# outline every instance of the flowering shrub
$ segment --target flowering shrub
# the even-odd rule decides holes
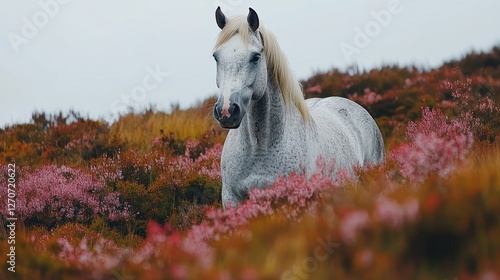
[[[364,210],[359,210],[357,211],[353,211],[344,217],[341,221],[340,225],[340,229],[341,235],[344,241],[348,244],[353,244],[356,240],[357,232],[364,228],[368,226],[370,219],[368,213]]]
[[[407,134],[408,142],[393,150],[390,156],[401,166],[401,173],[408,178],[419,182],[423,180],[431,173],[437,173],[441,178],[455,170],[459,163],[463,163],[474,141],[470,119],[461,120],[457,119],[447,122],[446,118],[439,108],[432,110],[424,107],[423,111],[422,120],[415,122],[409,122]]]
[[[107,192],[103,181],[97,179],[91,174],[65,166],[48,165],[22,175],[19,179],[17,184],[16,213],[28,224],[37,224],[51,227],[57,224],[62,224],[71,221],[76,221],[88,223],[97,215],[106,217],[112,221],[127,218],[129,214],[127,204],[120,203],[120,193],[112,192]],[[0,211],[5,215],[7,207],[2,199]],[[7,191],[4,187],[1,191]]]
[[[455,81],[455,86],[449,82],[444,82],[444,87],[454,92],[452,94],[455,99],[460,110],[458,116],[449,121],[439,107],[432,109],[426,107],[422,109],[422,116],[421,120],[413,122],[409,122],[406,135],[408,142],[393,150],[390,156],[401,166],[401,173],[406,177],[418,182],[422,181],[430,174],[434,173],[443,178],[455,170],[459,164],[463,164],[474,142],[474,134],[481,125],[480,119],[474,117],[474,111],[481,111],[481,104],[478,110],[469,106],[470,90],[471,80],[467,79],[465,82]]]
[[[308,275],[315,278],[341,277],[352,273],[363,278],[383,275],[384,279],[394,279],[393,274],[402,277],[430,273],[442,278],[448,275],[498,275],[495,265],[500,263],[499,247],[493,236],[485,233],[482,225],[472,222],[480,217],[485,217],[500,210],[498,203],[485,203],[485,200],[496,201],[497,187],[494,176],[500,155],[497,150],[496,161],[486,161],[481,171],[469,166],[466,172],[457,173],[442,180],[442,193],[437,193],[433,183],[426,184],[416,192],[396,188],[379,193],[374,200],[372,193],[366,194],[367,186],[359,185],[349,190],[331,187],[331,183],[313,180],[307,181],[291,176],[292,186],[304,189],[317,189],[316,193],[305,201],[315,202],[315,212],[291,223],[281,211],[288,202],[270,204],[277,208],[258,205],[254,191],[250,199],[239,207],[223,211],[212,209],[207,214],[207,220],[182,234],[151,221],[148,226],[148,235],[141,247],[131,252],[115,252],[115,260],[124,260],[109,270],[120,271],[125,267],[128,275],[139,277],[169,276],[173,278],[216,278],[224,275],[234,278],[249,274],[256,278],[278,278],[288,271],[293,275]],[[494,263],[479,269],[476,273],[462,269],[472,255],[483,260],[490,258],[492,249],[496,257],[490,260]],[[265,200],[284,188],[278,183],[273,187],[257,192],[262,194],[268,191],[269,195],[259,196]],[[487,250],[478,253],[475,245],[478,238],[482,238]],[[69,252],[76,252],[86,247],[81,242],[71,246]],[[491,227],[498,230],[500,223],[493,218]],[[446,268],[442,270],[432,268],[431,263]],[[382,175],[379,182],[371,182],[375,186],[386,180]],[[453,266],[445,266],[449,259],[454,261]],[[314,185],[306,188],[301,187],[302,183]],[[148,269],[140,268],[147,264]],[[463,230],[464,223],[469,225]],[[317,269],[308,269],[314,265]],[[235,253],[241,254],[236,259]]]
[[[393,228],[399,228],[403,227],[405,221],[410,223],[415,221],[417,217],[419,210],[419,202],[414,198],[410,199],[403,204],[400,204],[394,201],[383,196],[377,198],[375,209],[376,216],[378,220]]]
[[[162,149],[156,149],[143,155],[133,149],[118,152],[114,158],[106,156],[92,161],[91,170],[110,187],[120,192],[124,201],[128,203],[134,218],[128,221],[136,234],[145,235],[147,221],[154,220],[161,223],[170,222],[175,228],[184,230],[197,223],[204,217],[203,207],[207,205],[220,205],[220,193],[221,185],[220,166],[221,144],[211,144],[206,141],[186,141],[184,153],[180,155],[175,155]]]
[[[316,209],[317,199],[321,196],[321,192],[327,189],[332,189],[336,184],[332,179],[331,173],[334,169],[331,164],[327,164],[320,158],[317,163],[318,168],[317,173],[309,177],[305,174],[297,174],[293,173],[288,176],[280,177],[271,187],[263,189],[255,188],[250,191],[248,199],[236,207],[230,207],[225,210],[213,208],[208,208],[206,212],[206,219],[201,224],[192,226],[186,233],[185,238],[176,245],[184,252],[196,256],[199,262],[207,266],[212,265],[214,261],[213,248],[209,245],[212,241],[226,238],[236,233],[241,233],[243,228],[251,221],[262,216],[268,216],[275,220],[284,220],[295,223],[301,219],[304,213],[312,213]],[[148,254],[153,255],[159,252],[147,246]],[[168,236],[164,235],[161,239],[168,240]],[[143,251],[141,256],[146,257]]]
[[[356,93],[353,94],[348,96],[348,98],[366,107],[368,107],[375,103],[380,101],[382,100],[382,96],[373,91],[369,88],[365,88],[363,92],[363,95],[360,96]]]
[[[480,140],[495,139],[498,134],[498,130],[491,130],[492,126],[497,126],[500,118],[500,110],[489,97],[479,100],[478,105],[471,105],[471,89],[472,79],[468,78],[464,81],[457,80],[453,83],[446,81],[441,84],[443,89],[450,90],[459,110],[457,116],[449,121],[439,106],[433,109],[423,108],[421,121],[409,122],[406,136],[408,142],[396,148],[391,152],[391,156],[400,166],[402,175],[417,182],[424,180],[428,175],[434,173],[443,178],[455,170],[460,164],[464,164],[473,144],[476,139]]]

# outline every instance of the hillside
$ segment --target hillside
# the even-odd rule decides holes
[[[90,119],[72,111],[52,115],[41,112],[33,113],[31,122],[7,126],[0,130],[0,173],[5,182],[0,194],[0,224],[6,224],[9,217],[16,217],[16,229],[0,230],[0,251],[5,253],[0,266],[0,279],[225,279],[500,279],[500,133],[500,46],[488,52],[468,54],[461,59],[448,62],[435,69],[423,69],[393,65],[367,71],[353,67],[344,72],[336,69],[316,74],[302,82],[306,97],[342,96],[358,102],[370,112],[380,127],[386,144],[387,161],[381,165],[356,169],[356,176],[345,176],[333,182],[329,174],[331,167],[326,162],[311,179],[301,174],[291,174],[278,180],[269,189],[252,191],[248,201],[240,207],[222,212],[221,199],[220,155],[227,131],[220,128],[211,115],[214,99],[210,98],[192,108],[162,112],[152,109],[124,114],[114,123]],[[17,273],[8,271],[13,257]],[[15,199],[15,210],[10,207],[8,198]],[[9,242],[13,238],[16,243],[13,251]]]
[[[41,112],[34,112],[30,123],[11,125],[0,130],[2,161],[6,162],[13,156],[21,164],[36,165],[40,163],[77,163],[125,148],[133,148],[142,152],[151,151],[153,139],[164,137],[184,142],[188,139],[197,139],[207,137],[219,143],[223,141],[225,133],[213,119],[211,109],[215,99],[209,98],[195,107],[184,110],[175,107],[170,113],[159,112],[152,108],[142,112],[124,114],[114,123],[85,118],[73,111],[51,115]],[[377,69],[363,71],[354,67],[345,72],[335,69],[323,73],[319,73],[302,82],[306,98],[317,97],[340,96],[352,99],[365,107],[377,121],[389,146],[404,135],[406,123],[418,119],[421,115],[421,108],[425,106],[439,106],[449,114],[456,114],[456,108],[452,94],[455,86],[448,86],[446,82],[454,83],[470,79],[471,95],[469,101],[473,103],[487,97],[497,102],[500,89],[500,47],[496,47],[486,53],[469,53],[460,60],[450,61],[435,69],[424,70],[414,67],[384,66]],[[72,141],[80,141],[79,151],[66,146]],[[493,141],[492,136],[486,132],[481,139]],[[492,129],[498,129],[491,123]]]
[[[452,94],[454,87],[447,86],[446,82],[453,83],[470,79],[471,102],[477,102],[483,98],[488,97],[498,102],[498,97],[500,90],[500,47],[495,47],[488,53],[469,53],[460,60],[447,62],[437,69],[424,70],[413,67],[386,66],[367,71],[362,71],[354,67],[346,72],[333,69],[325,73],[319,73],[302,82],[305,90],[306,98],[317,97],[340,96],[352,99],[367,108],[379,125],[388,143],[403,136],[405,124],[420,117],[422,106],[428,106],[433,107],[438,106],[451,113],[457,113],[454,107]],[[483,140],[492,135],[484,135]]]

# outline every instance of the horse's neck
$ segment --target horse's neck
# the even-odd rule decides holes
[[[253,149],[262,150],[266,150],[272,146],[282,141],[286,123],[285,119],[286,115],[285,109],[286,110],[283,98],[278,86],[274,85],[273,83],[269,83],[263,97],[257,101],[252,103],[247,114],[247,122],[245,123],[243,135],[245,141],[251,143]]]

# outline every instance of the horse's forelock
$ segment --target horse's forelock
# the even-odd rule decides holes
[[[221,31],[219,35],[218,39],[215,45],[214,49],[217,49],[231,39],[234,35],[239,34],[245,44],[249,44],[250,30],[246,17],[242,16],[237,16],[230,19]]]

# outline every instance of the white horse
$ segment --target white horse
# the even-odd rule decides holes
[[[352,167],[378,163],[384,160],[384,145],[380,131],[373,119],[365,109],[348,99],[337,97],[304,99],[302,89],[299,83],[293,76],[286,59],[273,34],[259,25],[258,14],[251,8],[247,17],[241,16],[227,20],[219,7],[216,11],[216,19],[218,26],[222,29],[216,44],[213,55],[217,63],[217,84],[220,94],[214,108],[214,116],[223,128],[232,129],[226,138],[222,153],[221,163],[222,175],[222,201],[225,209],[229,204],[236,205],[248,197],[248,191],[255,187],[263,188],[269,186],[280,176],[304,170],[309,174],[313,174],[317,168],[316,161],[321,155],[327,162],[334,161],[336,170],[341,168],[352,171]]]

